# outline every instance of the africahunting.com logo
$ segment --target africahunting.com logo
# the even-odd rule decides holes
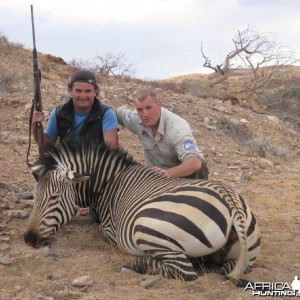
[[[256,282],[252,283],[250,282],[246,285],[245,290],[248,291],[252,291],[252,295],[254,296],[269,297],[267,296],[274,297],[300,297],[300,281],[298,276],[296,276],[290,285],[288,282]]]

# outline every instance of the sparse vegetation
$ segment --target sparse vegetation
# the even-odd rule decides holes
[[[22,44],[10,42],[7,36],[0,32],[0,70],[1,68],[0,77],[0,92],[7,92],[11,93],[24,88],[28,81],[29,77],[27,71],[26,73],[27,68],[20,68],[20,65],[26,66],[28,62],[28,58],[26,52]],[[23,86],[18,83],[22,82]]]
[[[0,298],[5,300],[18,299],[116,299],[141,300],[168,298],[176,300],[187,299],[220,299],[235,299],[239,293],[244,300],[253,300],[253,295],[237,288],[217,274],[208,274],[200,277],[195,281],[183,283],[177,280],[163,279],[147,289],[140,287],[142,281],[150,279],[151,275],[130,274],[120,273],[122,265],[133,258],[102,240],[97,226],[89,217],[77,216],[51,239],[51,244],[41,249],[30,248],[24,244],[23,233],[27,219],[17,219],[6,214],[13,210],[32,211],[32,201],[17,198],[18,193],[32,192],[35,181],[26,165],[26,154],[28,143],[28,127],[29,111],[33,93],[32,52],[11,44],[5,36],[0,43],[0,68],[7,68],[4,76],[8,83],[0,83],[0,203],[1,255],[11,259],[11,265],[0,264],[0,285]],[[273,108],[274,98],[266,99],[260,104],[266,106],[268,114],[277,111],[282,121],[272,122],[264,115],[216,98],[202,98],[191,96],[189,92],[202,93],[197,82],[205,79],[208,75],[196,74],[154,82],[110,75],[100,83],[101,98],[115,108],[125,104],[132,109],[136,91],[151,84],[157,91],[165,107],[179,114],[189,122],[198,145],[203,150],[211,172],[210,179],[225,182],[237,190],[250,205],[257,218],[262,234],[262,250],[251,273],[244,275],[247,280],[260,282],[291,281],[294,275],[299,273],[299,210],[295,209],[299,204],[300,136],[287,122],[295,123],[299,118],[296,111],[299,97],[300,67],[286,67],[284,76],[272,82],[275,88],[273,96],[282,99]],[[39,63],[42,73],[41,87],[43,104],[46,114],[57,104],[67,97],[67,83],[77,64],[66,64],[58,58],[47,54],[39,53]],[[119,136],[121,147],[130,152],[137,161],[143,163],[143,155],[139,140],[128,131],[120,128]],[[228,74],[232,84],[239,86],[250,71],[240,69]],[[72,286],[73,279],[85,275],[91,276],[95,282],[90,286],[81,288]],[[38,148],[33,143],[30,155],[32,159],[38,156]],[[264,167],[258,163],[263,160],[270,163]]]
[[[281,120],[288,121],[295,129],[300,130],[300,77],[297,83],[291,85],[285,88],[282,88],[278,91],[271,94],[260,100],[261,105],[266,106],[267,110],[278,116]]]
[[[271,141],[266,136],[262,135],[257,135],[248,130],[242,123],[234,123],[227,118],[222,117],[217,120],[217,124],[220,129],[227,135],[231,137],[236,143],[244,148],[252,155],[256,155],[263,158],[280,159],[278,158],[288,159],[290,155],[289,150],[282,145],[273,145]]]

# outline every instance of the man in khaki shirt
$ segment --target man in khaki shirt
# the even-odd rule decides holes
[[[144,149],[144,155],[147,166],[153,168],[154,171],[173,177],[204,178],[208,178],[208,170],[203,155],[198,148],[195,141],[188,123],[182,118],[163,107],[155,92],[151,90],[142,90],[139,94],[135,103],[136,110],[132,111],[121,106],[117,111],[117,117],[119,124],[124,126],[133,133],[137,135]]]

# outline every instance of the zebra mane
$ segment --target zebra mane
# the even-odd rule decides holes
[[[111,158],[115,157],[125,165],[128,166],[137,163],[130,154],[126,151],[122,149],[116,149],[112,150],[104,143],[97,140],[82,140],[76,144],[68,142],[61,140],[54,144],[48,144],[42,148],[41,154],[37,161],[34,162],[32,166],[33,175],[37,181],[41,180],[45,174],[51,170],[57,169],[60,167],[68,167],[68,161],[70,161],[78,155],[84,158],[87,154],[96,153],[95,157],[100,159],[104,156],[106,158]]]

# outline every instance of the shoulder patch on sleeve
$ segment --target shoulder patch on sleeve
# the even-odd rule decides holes
[[[142,131],[142,136],[147,137],[149,136],[147,131],[144,129]]]
[[[195,144],[191,141],[188,141],[184,142],[184,148],[187,150],[191,150],[192,151],[196,149],[196,148]]]

